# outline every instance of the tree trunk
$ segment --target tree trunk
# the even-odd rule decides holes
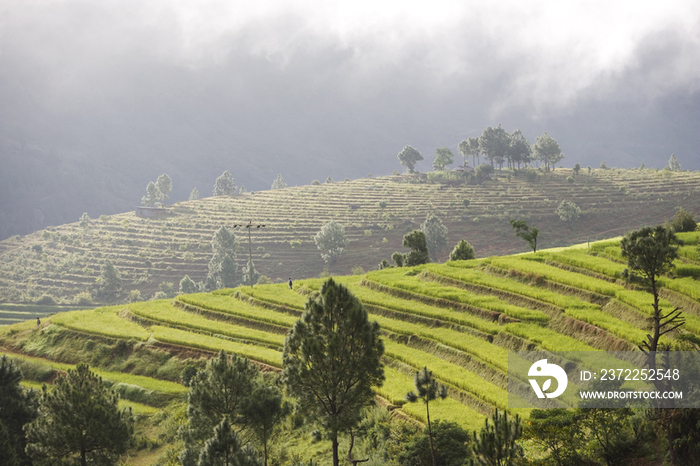
[[[333,466],[339,466],[338,445],[337,433],[334,433],[331,440],[332,440],[332,446],[333,462]]]
[[[431,450],[432,460],[433,466],[437,466],[436,458],[435,453],[433,442],[431,426],[429,412],[429,404],[426,400],[426,409],[427,419],[429,431],[429,441]]]

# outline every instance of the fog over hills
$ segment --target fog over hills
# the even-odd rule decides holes
[[[138,204],[148,182],[165,172],[174,180],[173,200],[183,200],[196,185],[203,197],[210,194],[215,178],[227,169],[249,190],[268,189],[279,172],[291,186],[318,180],[385,174],[401,168],[395,155],[408,143],[419,149],[426,159],[417,169],[427,171],[435,148],[448,145],[456,154],[459,141],[500,123],[509,132],[520,128],[532,144],[545,130],[558,141],[565,155],[563,165],[591,165],[664,167],[673,152],[685,169],[700,170],[700,10],[693,1],[645,5],[638,2],[594,2],[565,6],[548,2],[430,2],[429,6],[391,9],[370,3],[282,2],[237,2],[103,1],[7,1],[0,4],[0,238],[75,220],[86,210],[92,217],[129,210]]]

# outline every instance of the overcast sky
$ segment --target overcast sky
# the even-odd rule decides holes
[[[44,133],[62,122],[95,116],[112,129],[146,118],[167,127],[181,113],[205,120],[228,121],[221,133],[239,127],[242,139],[256,124],[269,132],[301,131],[305,120],[313,128],[327,120],[347,118],[367,140],[381,139],[380,134],[397,134],[387,145],[398,153],[411,134],[418,144],[454,145],[467,136],[478,136],[485,127],[503,122],[507,130],[529,126],[542,133],[538,124],[616,102],[634,112],[654,112],[658,100],[696,98],[700,89],[700,3],[696,1],[472,1],[388,2],[366,1],[147,1],[111,0],[57,1],[4,0],[0,1],[0,122],[7,128],[44,122]],[[310,130],[306,138],[310,152],[318,135]],[[393,128],[396,114],[411,113]],[[621,155],[620,163],[638,163]],[[538,134],[526,134],[532,143]]]

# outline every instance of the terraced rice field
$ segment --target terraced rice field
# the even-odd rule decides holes
[[[449,390],[449,399],[431,404],[431,417],[455,421],[470,429],[478,429],[495,408],[508,409],[507,387],[508,351],[541,349],[547,351],[588,351],[595,350],[638,351],[636,346],[648,331],[652,296],[645,290],[620,280],[621,264],[610,248],[620,247],[614,239],[580,246],[518,255],[375,271],[359,276],[336,277],[364,303],[372,319],[380,323],[385,341],[386,383],[377,389],[377,395],[420,422],[425,419],[422,405],[404,403],[404,394],[413,389],[412,375],[426,365]],[[171,347],[215,353],[221,349],[247,357],[270,370],[280,370],[284,335],[302,313],[306,302],[321,288],[323,279],[296,280],[292,291],[283,283],[177,296],[174,300],[150,301],[51,316],[39,330],[30,322],[5,328],[5,332],[30,334],[58,327],[75,333],[148,344],[162,343]],[[691,277],[678,278],[664,277],[662,307],[683,306],[688,324],[669,335],[667,341],[679,349],[690,349],[700,337],[700,282]],[[103,378],[138,385],[148,390],[165,390],[140,379],[130,379],[128,374],[103,374]],[[699,233],[682,234],[688,244],[697,244]],[[697,260],[685,256],[677,263],[700,266]],[[518,410],[525,417],[529,412]]]
[[[648,170],[595,170],[575,176],[573,185],[565,180],[573,171],[559,168],[533,182],[501,172],[500,177],[481,185],[460,184],[454,180],[430,181],[419,177],[397,176],[264,191],[229,197],[215,197],[169,205],[166,218],[146,219],[127,213],[92,220],[85,227],[77,223],[51,228],[0,242],[0,302],[32,302],[47,293],[63,304],[74,304],[81,292],[94,292],[102,263],[109,258],[123,275],[124,293],[138,289],[144,299],[154,296],[164,282],[176,287],[185,274],[197,281],[204,280],[211,255],[211,237],[217,228],[250,221],[266,225],[252,232],[252,255],[258,271],[276,281],[315,277],[326,267],[312,240],[323,224],[333,220],[345,226],[350,243],[338,262],[329,266],[331,274],[346,275],[357,265],[372,271],[380,260],[401,249],[402,235],[419,227],[428,213],[435,213],[449,229],[448,248],[440,254],[439,260],[445,261],[451,247],[464,238],[475,247],[478,258],[526,251],[525,243],[514,238],[508,223],[510,218],[524,219],[541,229],[540,242],[542,247],[564,246],[592,239],[608,238],[645,225],[662,223],[671,218],[679,206],[696,215],[700,210],[700,172],[671,173]],[[583,211],[574,229],[561,222],[554,211],[562,200],[574,201]],[[238,259],[240,268],[247,262],[248,245],[245,232],[237,232],[242,243]],[[700,273],[698,265],[684,264],[678,270],[687,276]],[[683,249],[684,258],[697,262],[697,252],[691,248]],[[467,199],[471,202],[466,209],[462,202]]]

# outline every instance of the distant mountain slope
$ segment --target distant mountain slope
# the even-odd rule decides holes
[[[443,262],[459,239],[470,241],[479,257],[527,251],[526,243],[514,237],[508,219],[524,219],[541,230],[539,247],[562,246],[621,235],[632,229],[668,221],[679,206],[696,215],[700,210],[700,173],[626,170],[585,170],[574,177],[571,170],[559,169],[529,181],[523,176],[502,175],[479,186],[448,179],[436,179],[436,175],[386,177],[264,191],[229,197],[213,197],[168,206],[168,216],[160,219],[141,219],[132,212],[91,220],[86,228],[74,223],[40,231],[24,237],[16,237],[0,242],[0,298],[7,302],[31,302],[46,294],[69,304],[79,292],[94,291],[102,262],[108,257],[122,273],[125,292],[138,289],[146,299],[170,283],[175,288],[186,273],[195,281],[204,280],[212,253],[211,238],[217,228],[250,221],[267,225],[252,232],[252,257],[259,272],[278,281],[318,276],[326,267],[312,239],[324,223],[333,220],[345,226],[350,243],[338,262],[328,267],[332,274],[348,274],[354,266],[370,271],[396,251],[402,251],[402,235],[420,227],[429,212],[435,213],[449,229],[448,247],[439,255]],[[571,229],[553,213],[562,200],[569,200],[581,207],[581,219]],[[244,266],[248,257],[248,238],[244,231],[236,230],[241,246],[238,256],[238,267]],[[471,200],[465,209],[463,200]]]

